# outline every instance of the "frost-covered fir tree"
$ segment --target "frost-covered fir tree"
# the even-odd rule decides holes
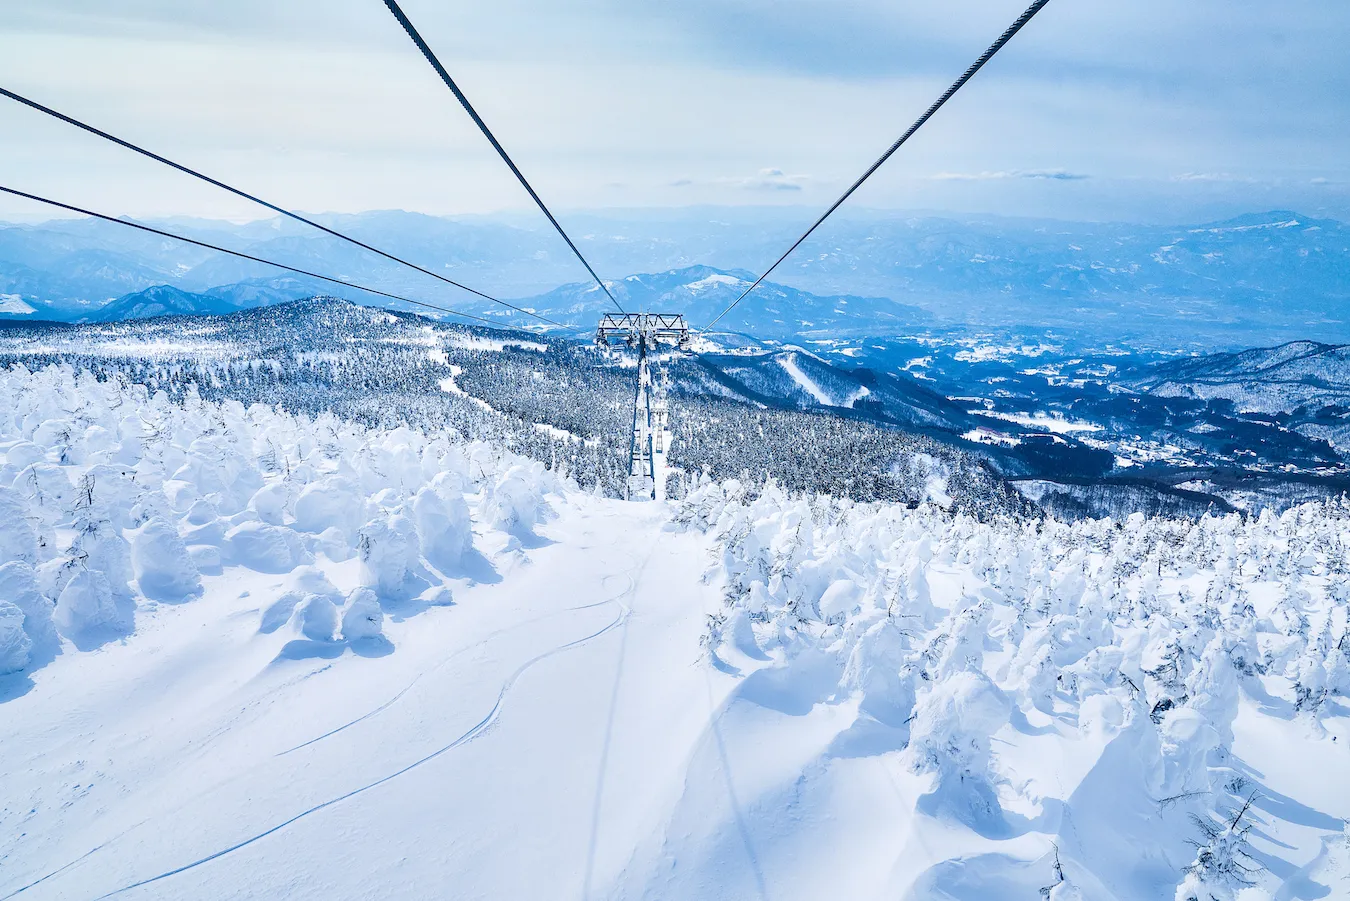
[[[1191,843],[1198,849],[1194,861],[1187,867],[1185,876],[1176,891],[1175,901],[1233,901],[1238,890],[1253,884],[1252,876],[1258,868],[1249,852],[1248,835],[1251,829],[1250,814],[1253,795],[1236,811],[1229,816],[1218,819],[1196,815],[1192,821],[1202,837]]]

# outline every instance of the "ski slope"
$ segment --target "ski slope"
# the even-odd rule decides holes
[[[457,588],[455,603],[388,623],[385,633],[398,652],[375,657],[306,646],[285,635],[258,636],[256,601],[281,591],[286,577],[208,576],[205,597],[189,606],[163,607],[128,640],[81,657],[7,707],[7,797],[21,796],[33,812],[19,821],[26,836],[6,848],[4,898],[35,882],[17,897],[77,898],[288,897],[294,898],[587,897],[614,883],[632,855],[637,837],[652,834],[680,788],[684,760],[700,746],[708,720],[733,680],[700,664],[699,637],[712,595],[686,563],[699,557],[698,538],[661,531],[663,512],[654,506],[578,497],[569,498],[537,547],[502,568],[501,580]],[[345,587],[350,567],[326,566],[336,586]]]
[[[854,503],[703,479],[682,503],[629,503],[592,496],[559,474],[488,443],[184,398],[55,366],[36,372],[0,371],[0,900],[242,898],[908,899],[1049,898],[1053,901],[1252,901],[1350,897],[1350,556],[1350,503],[1327,501],[1255,518],[981,521],[936,507]]]

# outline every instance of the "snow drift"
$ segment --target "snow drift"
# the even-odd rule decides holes
[[[690,494],[676,520],[713,536],[725,607],[709,621],[706,642],[715,665],[745,674],[741,695],[762,706],[766,678],[779,688],[771,706],[833,717],[833,740],[802,758],[788,796],[806,806],[814,783],[837,785],[846,760],[875,757],[896,762],[912,781],[914,830],[944,836],[938,864],[914,862],[934,854],[897,840],[883,894],[919,898],[994,898],[1027,892],[1088,899],[1202,899],[1310,897],[1282,887],[1292,868],[1339,842],[1350,808],[1349,769],[1341,746],[1349,685],[1350,503],[1312,503],[1275,515],[1059,523],[1053,520],[981,522],[925,505],[916,508],[790,496],[771,484],[757,492],[733,483],[705,484]],[[1315,794],[1294,800],[1269,787],[1300,760],[1326,759],[1329,752],[1342,766]]]

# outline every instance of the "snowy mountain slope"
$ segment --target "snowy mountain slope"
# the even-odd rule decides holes
[[[1298,341],[1270,348],[1256,348],[1235,353],[1213,354],[1161,364],[1150,373],[1150,381],[1157,387],[1186,384],[1197,385],[1221,385],[1235,383],[1279,385],[1284,384],[1302,385],[1310,391],[1317,389],[1342,391],[1350,389],[1350,345],[1330,345],[1309,341]]]
[[[677,361],[672,367],[677,392],[701,391],[801,409],[824,407],[841,413],[850,412],[889,423],[959,433],[975,423],[965,408],[907,376],[861,368],[842,368],[801,349],[788,349],[764,353],[702,354],[692,361]]]
[[[1299,419],[1240,413],[1225,401],[1154,395],[1136,382],[1151,370],[1117,353],[1075,357],[1075,350],[1034,342],[954,337],[948,346],[932,333],[906,342],[869,339],[843,346],[854,354],[770,344],[724,353],[707,352],[664,361],[682,440],[670,458],[678,464],[673,495],[704,470],[719,478],[772,476],[785,485],[870,500],[920,501],[928,497],[928,466],[973,475],[969,499],[962,479],[953,502],[1001,506],[1007,495],[991,486],[1002,478],[1059,483],[1055,490],[1029,492],[1035,503],[1051,505],[1062,516],[1127,514],[1133,511],[1184,513],[1284,506],[1346,490],[1345,460],[1314,428],[1336,421],[1321,410],[1298,432]],[[539,333],[460,326],[330,299],[297,301],[220,317],[163,318],[77,327],[5,325],[0,340],[0,365],[65,363],[163,388],[178,397],[192,383],[204,398],[276,403],[313,415],[327,411],[371,425],[456,429],[467,436],[500,441],[545,463],[559,463],[581,483],[618,495],[626,455],[632,360]],[[280,280],[255,286],[258,301],[298,287]],[[906,366],[922,351],[931,365],[917,374]]]
[[[1316,438],[1328,439],[1341,448],[1350,447],[1350,345],[1328,345],[1304,340],[1270,348],[1252,349],[1236,353],[1214,354],[1162,364],[1149,371],[1141,383],[1150,393],[1162,397],[1196,398],[1208,401],[1228,401],[1239,412],[1275,416],[1282,426]]]
[[[233,312],[238,308],[221,300],[204,295],[186,292],[168,285],[159,285],[123,296],[101,308],[93,318],[99,321],[116,321],[174,315],[218,315]]]
[[[1268,352],[1179,357],[1177,349],[1143,349],[1127,345],[1082,343],[1056,330],[929,330],[908,337],[811,341],[812,349],[835,366],[899,374],[957,402],[974,420],[963,435],[1013,458],[1004,471],[1076,484],[1079,497],[1061,510],[1064,516],[1082,499],[1095,515],[1126,515],[1134,509],[1161,512],[1191,503],[1174,494],[1156,498],[1161,504],[1138,506],[1130,497],[1143,498],[1128,482],[1206,493],[1241,509],[1260,510],[1347,491],[1347,458],[1333,431],[1346,420],[1337,407],[1305,402],[1319,389],[1316,377],[1305,382],[1251,381],[1251,393],[1277,403],[1287,389],[1291,402],[1282,413],[1245,409],[1205,382],[1204,368],[1209,362],[1264,357]],[[1035,466],[1024,468],[1017,460],[1031,442],[1041,445]],[[1118,497],[1097,504],[1105,482]],[[1095,463],[1083,448],[1112,455]],[[1198,371],[1194,386],[1186,379],[1192,367]],[[1164,380],[1166,391],[1150,390]]]
[[[35,308],[22,300],[17,294],[0,295],[0,314],[19,317],[28,316],[36,312]]]
[[[702,553],[695,538],[661,533],[662,509],[594,500],[500,449],[446,442],[401,429],[375,433],[327,419],[312,424],[264,409],[191,403],[181,408],[137,390],[49,371],[5,378],[6,509],[5,554],[0,580],[25,613],[0,600],[0,646],[10,651],[0,693],[6,714],[0,879],[4,897],[90,897],[138,885],[141,897],[285,892],[291,897],[368,897],[395,882],[402,897],[442,897],[448,878],[470,893],[544,896],[564,879],[575,890],[610,883],[679,776],[679,766],[717,700],[698,661],[698,635],[709,596],[686,563]],[[72,409],[15,442],[14,422],[49,409],[59,394],[76,401]],[[352,843],[362,847],[359,872],[331,864]],[[520,842],[538,846],[537,866],[520,867]],[[25,662],[11,650],[25,644],[39,653]]]
[[[452,429],[468,437],[495,441],[542,462],[561,467],[585,487],[620,496],[627,459],[633,370],[629,363],[584,344],[525,332],[450,325],[423,317],[358,306],[329,298],[317,298],[219,317],[171,318],[59,328],[9,326],[0,337],[0,366],[19,363],[31,368],[57,363],[92,369],[104,378],[125,377],[181,397],[190,389],[206,399],[272,403],[314,416],[327,412],[382,428],[406,424],[422,429]],[[704,470],[727,477],[748,468],[806,489],[841,491],[859,499],[923,500],[927,496],[928,466],[969,473],[978,489],[969,499],[955,490],[953,502],[997,506],[1013,496],[993,487],[1000,479],[980,458],[927,437],[893,428],[900,416],[880,429],[796,409],[790,400],[764,398],[778,407],[758,423],[792,440],[749,445],[722,429],[704,430],[680,449],[680,468],[670,485],[675,497]],[[710,416],[737,416],[737,411],[704,412],[701,397],[709,370],[695,367],[674,372],[677,383],[694,370],[701,380],[672,402],[680,407],[678,421],[700,430]],[[871,471],[863,478],[840,480],[840,456],[851,456],[850,467]],[[753,404],[759,402],[748,389],[719,387],[718,395]],[[829,377],[856,386],[842,370]],[[782,368],[769,362],[766,366],[787,381]],[[839,411],[863,419],[861,409]]]
[[[314,899],[485,897],[977,899],[1038,896],[1103,901],[1220,897],[1271,897],[1338,897],[1350,877],[1346,642],[1350,507],[1312,504],[1276,517],[1081,522],[957,516],[928,505],[856,504],[704,481],[679,508],[603,500],[500,447],[404,428],[381,429],[160,393],[54,368],[0,376],[0,651],[12,673],[0,677],[0,898],[267,897]]]
[[[626,421],[621,410],[628,392],[626,373],[583,368],[572,357],[592,358],[595,354],[527,333],[449,326],[431,320],[321,297],[216,317],[172,317],[82,326],[8,327],[0,338],[0,367],[18,363],[33,368],[60,362],[94,370],[103,378],[124,378],[160,389],[179,399],[189,391],[211,400],[271,403],[316,417],[325,412],[390,429],[401,424],[495,441],[538,459],[562,466],[589,487],[599,483],[614,493],[627,444],[618,438]],[[452,377],[493,401],[448,392],[442,383]],[[543,383],[533,375],[538,369],[572,373],[571,379]],[[538,428],[541,421],[582,440],[563,440]],[[564,387],[570,403],[557,402]]]

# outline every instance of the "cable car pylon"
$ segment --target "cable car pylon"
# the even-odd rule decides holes
[[[637,351],[638,359],[628,470],[624,496],[629,500],[655,500],[658,496],[658,480],[656,456],[666,452],[664,437],[668,424],[668,409],[664,387],[653,383],[649,355],[663,344],[684,352],[690,348],[690,336],[686,318],[681,314],[647,313],[605,314],[597,327],[596,344],[606,347],[621,344]]]

